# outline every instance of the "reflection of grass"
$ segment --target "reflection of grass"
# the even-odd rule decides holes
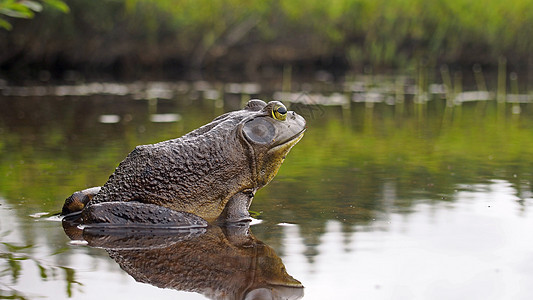
[[[297,222],[302,224],[337,219],[350,223],[367,222],[384,210],[408,211],[415,201],[422,199],[426,201],[452,201],[458,184],[478,183],[493,179],[504,179],[518,187],[529,186],[532,179],[533,161],[533,123],[527,114],[516,117],[499,118],[496,104],[487,106],[483,114],[477,114],[476,107],[465,105],[461,108],[461,115],[456,115],[448,122],[443,122],[443,113],[426,107],[424,116],[415,116],[416,108],[408,106],[402,115],[393,114],[385,117],[390,107],[377,105],[373,112],[366,111],[361,114],[371,114],[372,124],[363,124],[366,118],[353,118],[351,126],[346,126],[345,120],[334,118],[336,112],[332,109],[327,111],[326,118],[310,122],[308,131],[300,143],[294,147],[274,181],[257,194],[252,209],[263,210],[265,215],[277,222]],[[272,214],[267,207],[279,207],[284,210],[284,214]],[[356,116],[360,107],[356,107]],[[286,191],[282,195],[277,191]]]
[[[365,169],[367,165],[381,166],[387,169],[402,168],[396,172],[412,172],[418,169],[423,169],[433,173],[442,172],[454,166],[458,167],[465,162],[473,166],[488,164],[507,168],[517,162],[530,163],[533,156],[533,122],[524,114],[521,119],[497,119],[497,111],[490,107],[483,116],[476,115],[476,108],[464,106],[461,114],[447,124],[443,124],[443,115],[438,112],[430,112],[421,118],[414,116],[405,116],[399,122],[397,115],[390,118],[381,116],[384,110],[373,111],[373,124],[367,128],[353,124],[354,129],[348,128],[338,119],[320,120],[310,124],[309,129],[304,138],[293,150],[285,164],[297,164],[297,166],[283,167],[281,173],[293,176],[313,171],[319,173],[325,168],[346,167]],[[474,172],[470,175],[475,175],[475,168],[464,168],[458,172]],[[529,174],[528,168],[524,165],[521,173]],[[351,120],[360,123],[363,120]],[[400,175],[396,173],[389,176]]]
[[[28,299],[28,296],[11,286],[16,285],[21,275],[24,261],[31,261],[35,263],[39,271],[39,275],[42,281],[48,281],[50,278],[55,279],[62,273],[66,282],[66,293],[71,298],[72,294],[73,285],[83,285],[75,279],[75,271],[69,267],[50,265],[33,256],[29,253],[34,246],[32,245],[25,245],[21,246],[5,242],[0,243],[0,280],[0,299]],[[51,255],[59,254],[67,249],[63,249]],[[5,232],[2,236],[8,235]],[[12,283],[7,283],[9,279]]]

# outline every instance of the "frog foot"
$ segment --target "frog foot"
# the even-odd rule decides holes
[[[101,187],[94,187],[86,189],[79,191],[74,193],[66,199],[62,209],[61,215],[63,216],[68,215],[73,213],[77,213],[82,211],[90,200],[100,191]]]

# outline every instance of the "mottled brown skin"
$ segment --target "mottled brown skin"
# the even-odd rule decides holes
[[[82,222],[89,224],[94,217],[88,208],[95,205],[111,202],[118,207],[132,201],[148,204],[154,204],[170,210],[191,213],[208,221],[236,222],[250,219],[248,209],[256,191],[270,182],[277,172],[290,149],[300,140],[305,130],[305,120],[294,112],[287,112],[281,102],[273,101],[267,104],[260,100],[251,100],[244,109],[224,114],[209,123],[179,138],[150,145],[138,146],[121,162],[104,186],[100,190],[90,189],[81,192],[86,194],[95,193],[94,198],[80,196],[74,197],[89,200],[86,207],[82,212]],[[79,201],[71,201],[67,200],[63,209],[63,214],[68,214],[80,210]],[[125,219],[136,217],[124,215]],[[281,112],[285,118],[278,118]]]
[[[246,223],[244,226],[232,226],[226,227],[210,226],[197,232],[167,233],[155,232],[116,234],[110,232],[94,230],[86,230],[82,236],[90,246],[104,248],[119,265],[137,281],[150,284],[159,287],[200,293],[211,299],[298,299],[303,297],[303,285],[287,273],[284,264],[271,247],[256,239]]]

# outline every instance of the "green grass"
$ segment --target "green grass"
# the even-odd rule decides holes
[[[257,31],[261,42],[284,40],[291,37],[305,36],[309,39],[305,42],[316,55],[340,51],[354,65],[366,62],[379,65],[400,66],[411,60],[426,59],[453,62],[463,59],[484,63],[496,63],[499,56],[530,58],[533,51],[533,0],[515,0],[504,2],[496,0],[478,1],[462,0],[438,1],[408,0],[337,0],[325,1],[291,0],[249,1],[237,0],[229,1],[185,0],[181,1],[165,0],[158,1],[140,0],[129,0],[128,5],[130,12],[138,12],[149,6],[155,7],[157,11],[153,18],[162,13],[172,20],[172,29],[192,37],[201,32],[204,37],[203,42],[207,48],[217,43],[223,36],[248,18],[257,19]]]
[[[100,68],[132,76],[143,67],[152,70],[166,67],[170,61],[187,68],[200,68],[214,65],[239,66],[237,71],[243,73],[243,64],[251,69],[267,65],[280,66],[290,64],[312,65],[318,61],[324,67],[345,67],[358,70],[367,65],[380,68],[412,69],[421,63],[432,67],[442,64],[497,66],[500,57],[506,57],[510,67],[526,69],[533,56],[533,0],[487,1],[455,0],[338,0],[324,1],[298,0],[232,1],[212,0],[106,0],[96,2],[88,0],[69,0],[70,13],[66,15],[53,10],[45,10],[34,20],[13,22],[15,26],[11,32],[0,32],[0,38],[8,41],[0,50],[16,60],[0,62],[9,71],[11,65],[21,68],[29,60],[44,68],[54,68],[53,56],[66,65],[88,72]],[[31,52],[32,56],[18,62],[15,54]],[[43,46],[29,49],[35,43]]]

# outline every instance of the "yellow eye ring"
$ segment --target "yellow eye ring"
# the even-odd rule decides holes
[[[277,105],[273,107],[272,112],[272,117],[277,120],[284,121],[286,118],[287,114],[287,110],[285,106],[283,105]]]

